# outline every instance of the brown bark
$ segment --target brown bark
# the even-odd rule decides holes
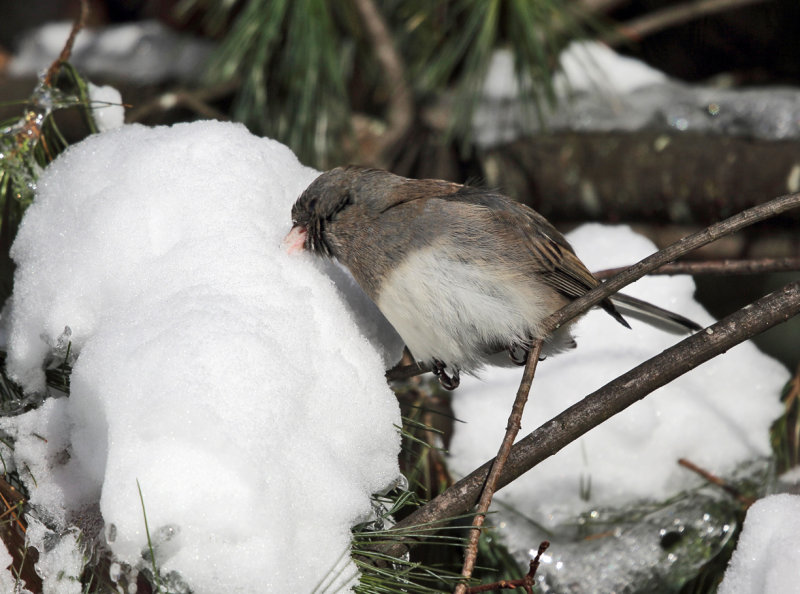
[[[687,224],[706,224],[763,202],[765,197],[797,191],[800,184],[800,142],[774,142],[725,136],[654,132],[609,133],[555,133],[526,138],[486,151],[481,159],[487,183],[526,203],[553,220],[593,220],[609,222],[654,221]],[[798,213],[787,213],[780,220],[794,222],[800,220]]]

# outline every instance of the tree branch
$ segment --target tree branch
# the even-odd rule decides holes
[[[399,142],[411,126],[414,116],[414,105],[412,92],[407,80],[405,65],[402,57],[395,47],[391,33],[373,0],[354,0],[354,4],[361,16],[370,39],[378,61],[383,71],[383,78],[387,85],[388,101],[387,121],[388,127],[380,139],[376,153],[378,161],[385,157],[386,151]]]
[[[84,27],[88,17],[89,11],[89,7],[88,0],[80,0],[80,11],[78,19],[74,22],[68,38],[58,58],[51,64],[46,73],[44,79],[45,86],[51,86],[54,78],[63,63],[67,62],[70,58],[75,39],[80,31]]]
[[[498,481],[498,488],[501,488],[601,423],[627,408],[653,391],[730,348],[800,313],[800,281],[795,281],[743,308],[710,327],[691,336],[638,366],[597,390],[541,426],[512,447],[507,464]],[[431,526],[466,512],[474,505],[491,468],[490,460],[390,529],[397,536],[390,542],[376,545],[378,551],[398,557],[415,544],[415,539],[403,535],[422,525]]]
[[[660,125],[656,128],[632,132],[615,130],[578,132],[554,129],[526,136],[482,150],[478,156],[486,187],[500,187],[505,194],[530,206],[552,221],[594,220],[600,222],[647,221],[704,227],[773,197],[797,190],[791,186],[791,173],[798,163],[796,143],[689,130],[681,132]],[[800,221],[800,213],[781,218],[790,225]],[[721,119],[711,127],[722,133]],[[659,196],[659,200],[642,200],[641,196]],[[729,163],[736,163],[735,172]]]
[[[583,11],[594,14],[599,13],[607,13],[621,6],[629,3],[629,0],[576,0],[577,8]]]
[[[539,547],[536,556],[529,562],[529,572],[522,578],[514,580],[502,580],[489,584],[485,584],[471,587],[467,590],[467,594],[478,594],[478,593],[504,589],[512,589],[522,588],[529,594],[533,594],[533,589],[535,585],[535,575],[540,563],[541,557],[550,545],[549,541],[543,541]]]
[[[746,508],[749,508],[756,500],[755,498],[746,496],[737,488],[723,479],[704,469],[696,465],[687,459],[680,457],[678,464],[694,472],[710,483],[719,487],[734,498]]]
[[[697,275],[717,275],[721,276],[746,275],[777,272],[800,271],[800,257],[784,257],[782,258],[729,259],[698,261],[689,261],[673,262],[660,266],[648,274],[655,275],[678,275],[682,274]],[[592,273],[599,279],[603,279],[613,277],[629,267],[617,267]]]
[[[195,89],[178,89],[164,93],[148,102],[129,111],[126,120],[131,123],[141,121],[155,113],[164,112],[177,107],[184,107],[207,118],[226,121],[230,119],[228,115],[209,104],[234,92],[241,86],[241,82],[237,77],[212,86]]]
[[[618,45],[632,40],[637,41],[649,35],[686,22],[716,13],[764,2],[769,0],[701,0],[666,7],[620,25],[602,40],[611,45]]]

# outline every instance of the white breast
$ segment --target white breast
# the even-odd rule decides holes
[[[496,344],[507,345],[531,335],[536,335],[539,323],[554,310],[552,290],[529,277],[523,277],[514,271],[497,268],[492,269],[442,256],[442,251],[429,248],[415,251],[383,281],[376,304],[402,337],[417,360],[428,362],[435,358],[452,367],[467,371],[480,367],[485,358],[487,345]]]

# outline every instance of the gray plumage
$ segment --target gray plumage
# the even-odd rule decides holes
[[[286,239],[295,247],[340,260],[403,338],[416,360],[432,364],[448,388],[446,367],[457,383],[458,371],[475,371],[499,350],[515,351],[534,338],[546,338],[546,353],[574,346],[567,325],[549,337],[541,337],[540,324],[546,317],[600,283],[578,258],[564,236],[537,212],[498,193],[444,181],[407,179],[382,170],[347,167],[324,172],[304,192],[292,207],[293,230]],[[624,310],[675,330],[698,329],[697,325],[683,317],[634,298],[619,296]],[[620,323],[629,326],[610,299],[600,305]]]

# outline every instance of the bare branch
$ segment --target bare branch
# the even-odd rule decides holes
[[[738,489],[723,479],[696,465],[687,459],[683,458],[678,460],[678,464],[696,473],[710,483],[718,486],[738,501],[747,508],[755,502],[754,498],[746,496]]]
[[[53,79],[61,67],[63,63],[67,62],[70,58],[75,39],[80,31],[84,27],[88,17],[89,11],[89,7],[88,0],[80,0],[80,13],[78,18],[74,23],[69,36],[59,56],[51,65],[47,71],[44,80],[44,84],[48,86],[52,85]]]
[[[10,515],[9,520],[0,522],[0,541],[5,544],[12,559],[12,563],[8,569],[23,582],[31,592],[42,592],[42,581],[34,568],[38,560],[38,552],[33,546],[27,546],[26,539],[26,519],[24,515],[26,501],[18,490],[6,481],[5,477],[0,477],[0,500],[5,508],[2,516]]]
[[[698,261],[690,261],[672,262],[661,266],[649,273],[651,275],[678,275],[682,274],[697,275],[718,275],[722,276],[747,275],[777,272],[800,271],[800,257],[784,257],[782,258],[729,259]],[[617,267],[592,273],[598,278],[603,279],[613,277],[629,267]]]
[[[355,5],[365,25],[378,61],[383,71],[383,76],[386,83],[389,101],[387,116],[388,127],[382,136],[379,143],[377,159],[384,157],[384,153],[404,136],[412,124],[414,115],[414,107],[412,91],[407,81],[406,71],[403,59],[395,47],[391,33],[373,0],[354,0]]]
[[[498,488],[501,488],[601,423],[627,408],[653,391],[730,348],[800,313],[800,281],[795,281],[743,308],[703,331],[698,332],[605,385],[541,426],[513,446],[505,468],[498,481]],[[435,524],[464,513],[474,505],[485,482],[493,461],[489,461],[394,526],[391,531],[397,535],[391,543],[375,546],[382,552],[399,557],[414,544],[414,540],[402,536],[415,526]]]
[[[528,397],[541,351],[542,345],[542,340],[535,340],[531,346],[527,356],[527,360],[523,374],[509,418],[505,435],[481,493],[476,515],[474,516],[470,533],[470,541],[468,545],[462,570],[463,581],[456,587],[455,594],[465,594],[467,590],[467,580],[471,577],[477,557],[478,542],[483,524],[499,479],[521,426],[521,420]]]
[[[478,594],[478,593],[504,589],[514,589],[521,588],[530,594],[533,594],[533,588],[535,584],[534,579],[539,566],[541,557],[550,545],[549,541],[542,541],[538,549],[536,556],[530,561],[529,568],[529,572],[522,578],[514,580],[502,580],[493,583],[470,587],[467,591],[467,594]]]
[[[594,14],[597,13],[607,13],[621,6],[629,3],[629,0],[577,0],[576,4],[578,9]]]
[[[770,0],[701,0],[666,7],[620,25],[603,40],[610,45],[618,45],[632,40],[636,41],[659,31],[696,19],[716,13],[764,2]]]
[[[479,157],[486,187],[499,187],[507,195],[532,207],[551,220],[647,221],[704,227],[769,199],[797,189],[790,185],[792,172],[798,164],[797,142],[779,142],[686,130],[652,129],[633,132],[616,130],[584,132],[550,130],[545,134],[531,135],[482,151]],[[800,221],[800,212],[782,217],[788,227]],[[660,200],[643,200],[642,196],[659,196]],[[800,242],[791,240],[786,243],[797,247]],[[737,163],[733,172],[730,163]]]
[[[128,122],[135,122],[140,121],[155,113],[164,112],[177,107],[184,107],[207,118],[225,121],[230,119],[228,115],[213,107],[210,103],[234,92],[240,85],[240,79],[234,78],[215,85],[196,89],[178,89],[164,93],[150,101],[130,111],[126,118]]]
[[[398,381],[407,379],[430,372],[432,369],[429,365],[421,363],[411,363],[413,364],[405,365],[399,364],[385,372],[386,381]]]

